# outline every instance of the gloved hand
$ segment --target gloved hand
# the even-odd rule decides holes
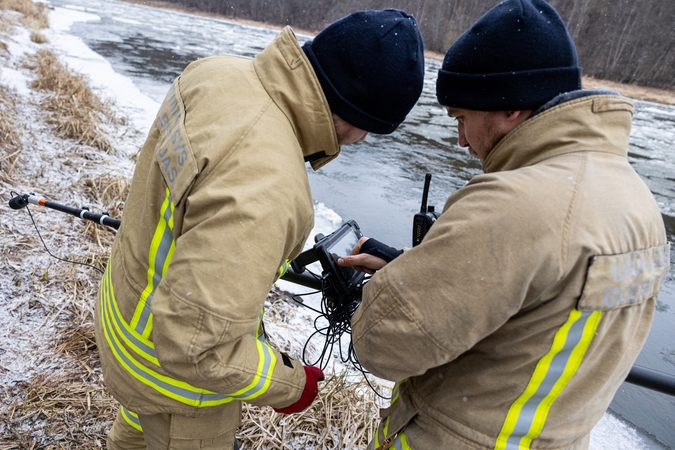
[[[403,250],[398,249],[394,248],[372,238],[370,238],[361,244],[360,252],[369,254],[378,257],[382,259],[388,263],[403,253]]]
[[[371,275],[402,254],[404,250],[400,250],[382,243],[372,238],[365,237],[361,237],[356,245],[348,256],[340,257],[337,262],[339,266],[351,267],[360,272],[364,272]]]
[[[321,369],[313,366],[303,366],[306,376],[306,383],[302,395],[298,401],[284,408],[273,408],[276,412],[284,414],[290,414],[302,411],[312,404],[318,393],[318,381],[324,381],[324,374]]]

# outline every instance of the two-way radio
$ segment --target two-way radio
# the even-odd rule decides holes
[[[420,212],[415,215],[413,221],[412,245],[413,247],[421,243],[424,237],[430,228],[440,215],[437,211],[436,213],[434,206],[427,206],[428,192],[432,175],[428,172],[425,177],[425,181],[424,186]]]

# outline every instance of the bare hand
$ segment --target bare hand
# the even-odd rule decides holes
[[[351,267],[360,272],[364,272],[368,274],[373,274],[378,270],[385,266],[387,262],[381,258],[365,253],[360,253],[361,247],[369,238],[364,236],[362,237],[351,251],[349,256],[340,257],[337,262],[339,266]]]

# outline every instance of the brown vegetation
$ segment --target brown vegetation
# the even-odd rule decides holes
[[[12,172],[22,150],[17,124],[13,113],[16,109],[16,104],[14,98],[14,94],[6,87],[0,85],[0,179],[7,182],[11,181]]]
[[[41,358],[54,361],[52,369],[21,381],[0,385],[0,448],[5,450],[48,448],[70,449],[105,448],[105,437],[119,406],[104,387],[94,336],[93,305],[97,298],[99,274],[93,270],[48,259],[27,218],[16,221],[7,208],[5,201],[0,207],[3,218],[0,228],[0,237],[3,249],[0,267],[12,282],[3,287],[4,300],[20,299],[2,312],[22,322],[32,319],[38,323],[31,338],[41,341],[47,350]],[[90,158],[122,157],[111,150],[106,123],[111,127],[123,125],[112,119],[114,106],[100,100],[90,89],[85,78],[66,69],[54,54],[41,49],[29,65],[36,73],[34,87],[42,104],[35,104],[0,85],[0,185],[6,192],[15,178],[22,178],[26,186],[35,185],[51,192],[53,198],[66,199],[76,190],[96,210],[109,212],[112,217],[120,217],[129,187],[129,178],[109,172],[95,172]],[[362,448],[371,438],[377,425],[380,401],[360,377],[354,380],[343,373],[330,375],[321,385],[318,402],[302,414],[287,416],[277,414],[269,407],[244,406],[244,419],[238,434],[243,449],[278,449],[285,443],[296,448],[311,447],[323,449]],[[44,224],[37,209],[34,215],[41,227],[41,234],[51,249],[58,249],[59,256],[101,268],[106,263],[115,233],[111,230],[70,217]],[[286,302],[282,293],[273,291],[266,302],[266,321],[284,326],[295,307]],[[44,13],[44,8],[26,0],[0,0],[0,13],[11,7],[22,14],[24,26],[43,23],[35,11]],[[45,119],[41,107],[53,112],[48,120],[59,130],[59,137],[31,135],[40,131],[48,135],[51,129],[40,123],[29,130],[27,116],[38,122]],[[78,176],[70,185],[53,175],[69,165]],[[300,356],[297,348],[283,342],[278,348],[296,357]],[[14,25],[6,14],[0,14],[0,24],[6,32]],[[46,142],[59,149],[43,156],[39,142]],[[34,108],[32,117],[25,114],[27,108]],[[281,342],[281,336],[272,336],[272,342]],[[60,165],[48,157],[63,159]],[[7,61],[0,54],[0,65]],[[386,386],[377,386],[386,394]]]
[[[32,30],[37,30],[50,27],[49,26],[48,20],[46,12],[48,8],[47,4],[43,3],[37,3],[27,0],[0,0],[0,10],[9,10],[21,13],[21,21],[24,26]]]
[[[38,91],[46,91],[51,94],[44,98],[43,107],[51,113],[49,122],[55,126],[58,133],[63,137],[77,140],[80,144],[89,145],[108,152],[112,152],[113,148],[101,127],[104,122],[114,122],[115,118],[110,108],[110,104],[102,101],[91,91],[85,78],[65,67],[50,50],[39,50],[36,54],[34,60],[29,63],[29,67],[36,72],[37,76],[31,86]]]
[[[38,32],[32,32],[30,37],[31,41],[40,44],[46,43],[48,42],[46,37],[42,34]]]

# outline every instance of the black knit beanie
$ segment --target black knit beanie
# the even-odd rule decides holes
[[[524,110],[535,109],[562,93],[581,89],[581,72],[574,43],[557,11],[543,0],[505,0],[487,12],[448,49],[437,79],[437,97],[440,105],[479,111]]]
[[[422,91],[424,74],[424,56],[423,43],[416,20],[402,10],[388,9],[384,10],[356,12],[334,22],[321,31],[313,40],[306,43],[302,47],[315,71],[332,112],[353,126],[377,134],[390,134],[397,128],[416,103]]]

